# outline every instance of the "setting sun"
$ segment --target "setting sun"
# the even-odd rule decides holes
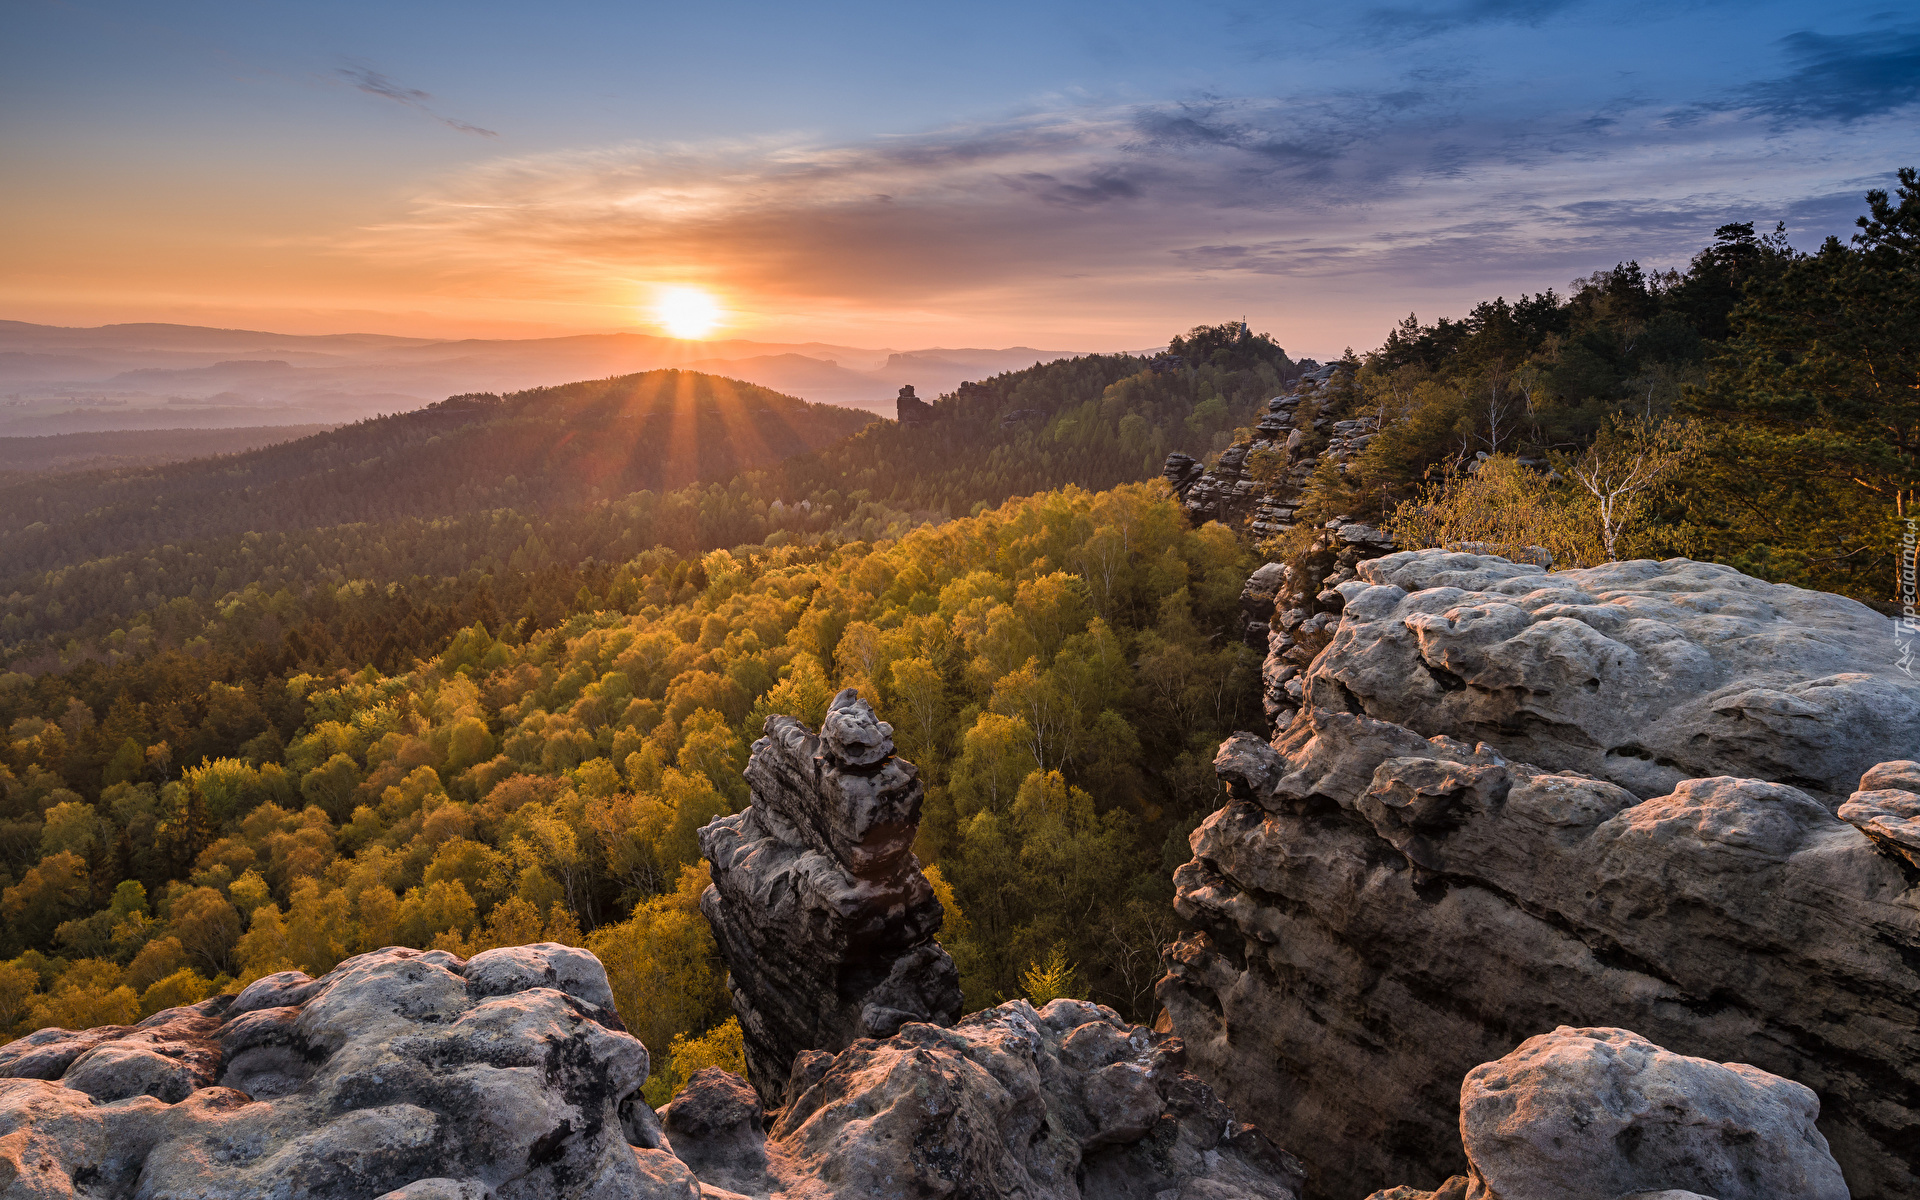
[[[673,337],[687,339],[698,339],[706,336],[718,322],[720,311],[715,299],[705,292],[689,288],[668,288],[661,292],[654,306],[655,316]]]

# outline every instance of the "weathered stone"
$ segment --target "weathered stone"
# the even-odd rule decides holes
[[[550,988],[562,991],[602,1011],[596,1017],[611,1028],[622,1029],[615,1011],[614,999],[603,965],[587,950],[548,942],[486,951],[467,961],[463,974],[469,995],[476,1000],[539,988]]]
[[[399,1196],[411,1200],[694,1197],[691,1181],[625,1140],[648,1064],[644,1046],[606,1025],[610,1011],[535,980],[513,991],[527,964],[545,962],[585,995],[606,994],[604,971],[585,953],[538,945],[495,957],[472,995],[462,961],[450,955],[391,948],[347,960],[320,980],[277,979],[249,1002],[306,994],[305,1002],[245,1010],[230,996],[159,1014],[137,1027],[87,1031],[94,1043],[68,1066],[61,1082],[19,1078],[0,1081],[0,1196],[124,1197],[146,1200],[234,1200],[264,1196]]]
[[[1856,791],[1838,810],[1838,816],[1859,829],[1881,849],[1916,868],[1920,868],[1920,795],[1910,790],[1886,789]]]
[[[1305,695],[1311,707],[1361,713],[1430,734],[1489,741],[1511,758],[1606,778],[1644,797],[1660,795],[1685,778],[1730,774],[1787,783],[1838,806],[1867,768],[1895,751],[1920,749],[1920,686],[1893,667],[1889,619],[1850,599],[1751,579],[1726,566],[1683,560],[1626,562],[1555,573],[1483,556],[1418,550],[1361,563],[1360,578],[1374,587],[1351,594],[1337,635],[1306,676]]]
[[[1920,733],[1900,715],[1913,686],[1893,677],[1884,619],[1841,599],[1782,589],[1694,563],[1633,564],[1553,575],[1495,558],[1431,551],[1360,562],[1332,642],[1308,672],[1314,698],[1265,752],[1251,734],[1228,739],[1216,764],[1231,799],[1193,834],[1194,860],[1176,873],[1177,908],[1200,929],[1169,947],[1160,997],[1197,1066],[1231,1104],[1309,1159],[1316,1195],[1343,1199],[1394,1183],[1430,1189],[1467,1166],[1457,1141],[1457,1080],[1554,1025],[1619,1027],[1718,1061],[1743,1062],[1811,1087],[1821,1099],[1819,1126],[1858,1198],[1920,1195],[1920,1040],[1910,1000],[1920,989],[1920,875],[1904,849],[1914,768],[1878,758],[1920,759]],[[1649,791],[1645,772],[1589,770],[1631,719],[1638,744],[1700,773]],[[1592,673],[1577,652],[1591,636],[1617,645]],[[1853,781],[1871,786],[1832,812]]]
[[[1039,1011],[1021,1000],[973,1014],[949,1028],[913,1023],[885,1041],[861,1040],[842,1051],[789,1101],[756,1155],[757,1108],[744,1084],[711,1080],[684,1119],[677,1110],[687,1093],[668,1108],[667,1123],[677,1151],[690,1162],[767,1163],[762,1171],[695,1167],[702,1179],[743,1194],[806,1197],[1024,1196],[1034,1200],[1294,1200],[1300,1167],[1253,1128],[1239,1122],[1183,1064],[1180,1042],[1127,1024],[1109,1009],[1074,1000],[1055,1000]]]
[[[775,1171],[778,1152],[770,1159],[766,1138],[765,1115],[754,1089],[736,1075],[714,1068],[704,1068],[694,1074],[679,1094],[661,1110],[661,1119],[677,1156],[688,1165],[701,1183],[749,1195],[785,1190],[785,1171]]]
[[[743,1031],[750,1077],[768,1109],[781,1103],[789,1070],[802,1050],[840,1051],[859,1038],[888,1037],[909,1021],[951,1024],[961,1009],[957,970],[934,938],[944,915],[911,850],[922,794],[916,769],[892,753],[891,730],[849,689],[834,699],[820,737],[789,716],[771,716],[746,768],[754,802],[741,813],[714,821],[699,832],[715,880],[700,901],[729,969],[729,989]]]
[[[1600,1200],[1682,1189],[1726,1200],[1848,1200],[1848,1189],[1815,1123],[1820,1105],[1811,1089],[1743,1064],[1724,1064],[1674,1054],[1624,1029],[1562,1028],[1530,1038],[1507,1056],[1469,1071],[1461,1089],[1461,1133],[1471,1167],[1468,1197],[1489,1200]]]

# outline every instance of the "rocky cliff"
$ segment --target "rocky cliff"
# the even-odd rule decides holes
[[[1422,550],[1360,561],[1326,604],[1338,613],[1324,648],[1300,674],[1302,705],[1272,742],[1244,733],[1223,745],[1216,765],[1231,797],[1191,838],[1195,858],[1176,873],[1177,907],[1200,930],[1170,948],[1160,994],[1199,1071],[1237,1109],[1307,1160],[1310,1195],[1350,1198],[1393,1183],[1433,1187],[1467,1167],[1456,1084],[1468,1070],[1558,1026],[1627,1028],[1681,1054],[1751,1064],[1813,1089],[1821,1129],[1857,1198],[1920,1195],[1920,909],[1919,770],[1895,761],[1920,757],[1920,687],[1893,667],[1890,623],[1861,605],[1682,560],[1558,572],[1481,555]]]
[[[739,814],[714,821],[699,832],[703,855],[710,861],[714,882],[701,899],[729,974],[729,989],[744,1035],[750,1076],[769,1107],[776,1106],[795,1056],[804,1051],[840,1051],[859,1038],[887,1038],[908,1021],[950,1026],[960,1013],[961,995],[954,963],[934,939],[944,914],[911,850],[923,793],[916,768],[893,754],[892,730],[850,688],[834,698],[818,736],[791,716],[770,717],[745,769],[754,802]]]

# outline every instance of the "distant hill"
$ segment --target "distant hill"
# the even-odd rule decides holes
[[[21,482],[0,487],[0,557],[10,578],[148,546],[248,532],[271,532],[408,518],[433,518],[502,507],[531,512],[732,476],[840,441],[872,420],[867,413],[802,401],[750,384],[703,373],[664,370],[518,392],[503,399],[488,395],[455,397],[426,409],[374,419],[232,457]]]
[[[243,452],[320,433],[333,427],[325,425],[206,428],[189,428],[112,432],[87,432],[56,435],[0,438],[0,483],[13,473],[54,474],[91,470],[149,467],[190,459]]]

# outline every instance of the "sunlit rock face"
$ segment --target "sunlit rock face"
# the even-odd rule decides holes
[[[714,881],[700,901],[728,970],[733,1006],[743,1029],[750,1078],[768,1107],[776,1107],[795,1057],[804,1051],[840,1051],[859,1038],[887,1038],[909,1021],[949,1025],[960,1015],[958,971],[934,938],[944,914],[912,852],[923,791],[915,767],[894,755],[890,729],[850,688],[835,698],[818,735],[793,717],[771,716],[746,768],[754,802],[741,813],[714,821],[699,832]]]
[[[972,1014],[950,1027],[913,1023],[888,1039],[859,1041],[837,1054],[802,1054],[775,1112],[737,1077],[703,1070],[661,1114],[673,1147],[707,1185],[743,1195],[822,1200],[837,1197],[1024,1197],[1037,1200],[1297,1200],[1300,1165],[1231,1112],[1186,1068],[1180,1040],[1129,1024],[1105,1007],[1063,998],[1037,1010],[1022,1000]]]
[[[1920,690],[1891,666],[1891,624],[1858,604],[1693,563],[1628,563],[1558,574],[1492,557],[1427,550],[1360,562],[1329,645],[1306,673],[1306,705],[1272,743],[1245,733],[1227,741],[1215,763],[1230,799],[1192,835],[1193,860],[1176,872],[1177,908],[1199,930],[1170,948],[1159,994],[1196,1067],[1235,1109],[1308,1162],[1310,1196],[1348,1198],[1393,1185],[1431,1189],[1466,1171],[1457,1087],[1466,1073],[1559,1026],[1623,1028],[1680,1054],[1753,1066],[1810,1088],[1819,1101],[1818,1125],[1856,1198],[1920,1196],[1920,1069],[1920,878],[1911,823],[1920,812]]]
[[[601,1200],[691,1200],[698,1192],[692,1174],[662,1148],[657,1121],[638,1093],[648,1074],[648,1051],[620,1026],[600,963],[582,950],[543,944],[492,951],[465,962],[448,954],[391,948],[349,959],[318,981],[293,972],[265,978],[240,993],[157,1014],[137,1026],[74,1032],[50,1029],[0,1049],[0,1197],[127,1197],[142,1200],[252,1200],[259,1197],[403,1197],[409,1200]]]

